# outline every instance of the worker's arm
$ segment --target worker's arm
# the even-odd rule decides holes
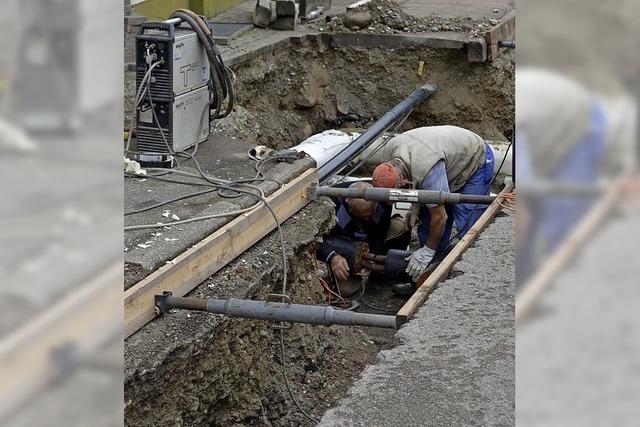
[[[336,238],[336,234],[329,236],[316,250],[316,258],[321,261],[325,262],[329,267],[336,278],[340,280],[346,280],[350,274],[350,270],[346,258],[339,254],[333,249],[332,240]]]
[[[430,217],[430,223],[429,234],[427,239],[426,246],[431,249],[436,250],[441,239],[444,233],[445,228],[448,217],[445,209],[444,205],[438,205],[429,209]]]
[[[444,205],[428,204],[422,209],[429,209],[430,218],[429,233],[427,237],[425,246],[414,252],[411,256],[406,259],[409,261],[406,271],[416,282],[419,277],[428,267],[434,256],[437,248],[443,236],[448,217]],[[442,191],[448,192],[449,188],[445,165],[443,161],[438,161],[427,174],[421,183],[420,188],[424,190]]]
[[[350,271],[347,260],[342,256],[338,254],[332,257],[329,263],[331,270],[335,277],[339,280],[344,280],[348,279]]]

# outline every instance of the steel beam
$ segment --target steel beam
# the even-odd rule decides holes
[[[233,298],[227,300],[173,297],[170,293],[166,292],[162,295],[156,295],[155,299],[156,309],[159,314],[165,313],[172,309],[182,309],[204,311],[215,314],[220,314],[232,317],[246,318],[279,322],[287,322],[320,325],[334,325],[365,326],[396,329],[397,325],[395,316],[361,313],[345,310],[341,310],[328,306],[322,306],[306,305],[277,302],[239,299]]]
[[[495,200],[496,196],[441,192],[443,191],[420,190],[394,189],[369,187],[370,188],[342,188],[323,186],[318,187],[310,187],[309,192],[310,198],[315,199],[322,196],[352,198],[359,198],[372,201],[405,202],[425,204],[458,204],[462,203],[479,204],[490,204]]]

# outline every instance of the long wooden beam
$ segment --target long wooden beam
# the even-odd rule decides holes
[[[406,323],[424,303],[428,296],[440,281],[444,280],[448,275],[451,269],[455,263],[470,246],[480,232],[485,229],[495,216],[502,208],[500,203],[513,188],[513,184],[509,182],[483,214],[469,230],[465,235],[418,289],[399,311],[397,315],[398,324]]]
[[[571,260],[585,243],[587,239],[593,235],[620,199],[621,195],[628,183],[628,179],[622,178],[615,183],[599,200],[570,234],[567,238],[554,252],[543,265],[539,271],[523,287],[516,299],[515,311],[516,323],[520,323],[524,320],[543,292],[552,284],[554,279]]]
[[[56,364],[54,352],[66,345],[71,345],[80,353],[95,353],[107,340],[121,337],[121,326],[122,312],[121,308],[123,266],[120,260],[89,282],[77,288],[74,292],[48,307],[31,321],[0,341],[0,419],[4,419],[64,374]]]
[[[274,219],[266,206],[262,205],[251,211],[243,214],[192,247],[126,291],[124,297],[124,320],[126,337],[131,335],[155,317],[154,295],[170,290],[176,297],[185,295],[276,228]],[[318,183],[317,169],[310,169],[268,197],[267,200],[281,222],[293,215],[310,202],[306,190],[312,185]]]

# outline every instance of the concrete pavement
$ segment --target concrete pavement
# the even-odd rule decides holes
[[[636,205],[628,212],[612,217],[589,242],[576,258],[538,300],[529,320],[518,326],[518,337],[516,351],[518,362],[517,412],[518,424],[523,426],[562,425],[596,426],[605,425],[628,426],[637,425],[638,399],[640,392],[640,369],[638,359],[640,352],[640,327],[637,320],[637,309],[640,296],[640,263],[636,262],[640,239],[640,214]]]
[[[496,219],[478,238],[474,246],[467,251],[452,273],[453,277],[439,286],[412,320],[397,333],[402,345],[380,353],[378,362],[366,369],[345,398],[325,414],[321,421],[321,426],[401,426],[456,425],[514,425],[515,395],[514,360],[515,222],[512,217],[503,216]]]

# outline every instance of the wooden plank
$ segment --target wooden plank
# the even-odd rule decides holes
[[[515,40],[515,10],[512,10],[505,15],[499,24],[498,24],[485,33],[485,39],[487,47],[487,61],[493,61],[507,49],[505,48],[498,48],[498,41],[510,41]]]
[[[64,345],[73,345],[78,352],[90,354],[96,351],[108,340],[121,337],[122,313],[121,307],[123,270],[123,266],[121,261],[111,266],[101,274],[88,283],[75,289],[73,293],[44,310],[30,322],[10,335],[0,341],[0,420],[19,407],[64,374],[56,364],[53,353]]]
[[[153,296],[169,290],[176,296],[183,296],[238,256],[277,227],[267,207],[263,205],[251,211],[243,214],[192,247],[126,291],[124,296],[125,322],[125,336],[128,337],[156,316]],[[297,212],[309,202],[306,189],[312,185],[318,183],[317,169],[310,169],[283,187],[267,198],[281,223]]]
[[[428,296],[438,283],[447,277],[452,267],[455,263],[470,246],[480,232],[485,229],[495,216],[502,208],[499,203],[504,199],[505,195],[513,189],[513,184],[509,182],[483,214],[470,229],[454,248],[436,268],[416,291],[413,295],[397,313],[398,324],[402,324],[408,321],[423,304]]]
[[[579,249],[583,247],[587,239],[593,235],[620,199],[622,193],[628,184],[628,180],[624,178],[617,181],[600,199],[560,246],[555,250],[535,276],[526,283],[517,297],[515,309],[516,315],[516,323],[522,322],[530,312],[542,293],[552,284],[554,279],[576,255]]]

